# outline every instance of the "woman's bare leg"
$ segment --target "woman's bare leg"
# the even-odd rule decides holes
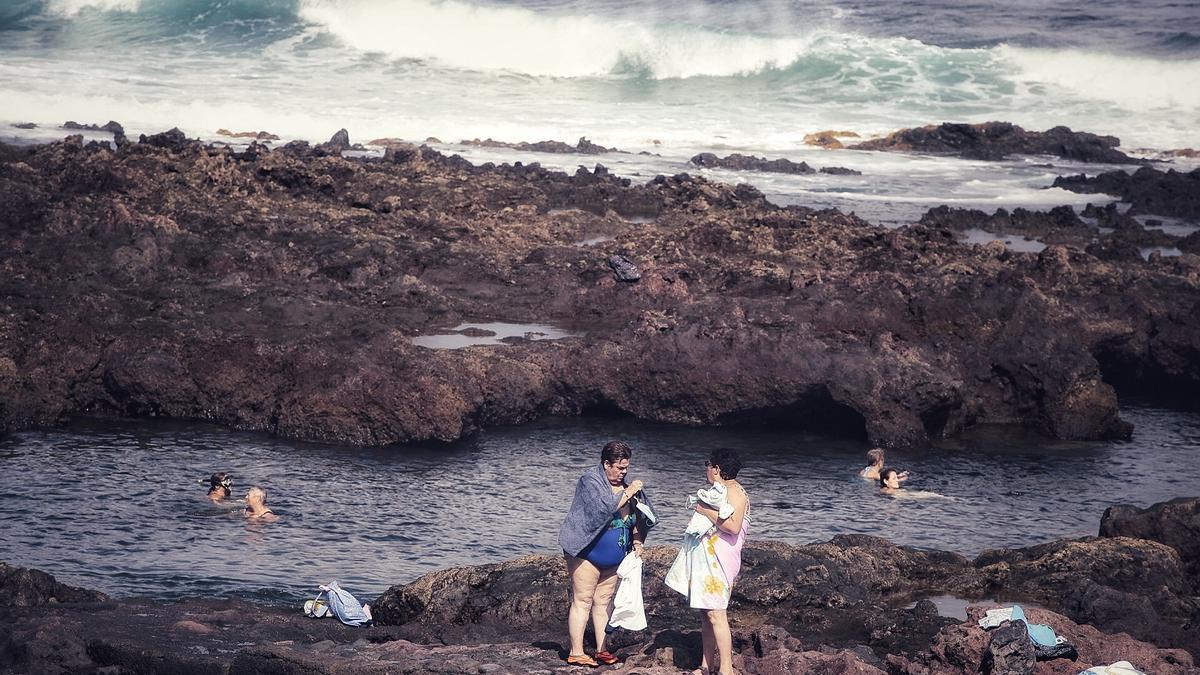
[[[584,655],[584,634],[588,618],[593,608],[593,599],[600,576],[600,570],[585,559],[566,556],[568,577],[570,582],[571,602],[568,617],[568,629],[570,640],[569,655]]]
[[[716,654],[718,658],[719,672],[723,675],[732,675],[733,671],[732,662],[732,644],[731,631],[728,623],[727,612],[723,610],[710,610],[706,612],[714,638]]]
[[[605,650],[606,629],[612,613],[614,596],[619,580],[615,568],[599,573],[599,579],[594,591],[591,608],[591,615],[598,653]]]
[[[706,674],[709,673],[713,663],[720,663],[715,658],[715,641],[712,624],[709,619],[709,610],[701,610],[702,630],[702,656],[700,668],[701,672]]]

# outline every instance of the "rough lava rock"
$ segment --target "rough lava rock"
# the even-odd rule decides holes
[[[1171,169],[1164,172],[1150,167],[1142,167],[1132,173],[1118,170],[1099,174],[1090,178],[1084,174],[1057,177],[1051,186],[1079,193],[1103,193],[1113,195],[1131,204],[1130,214],[1149,214],[1192,219],[1200,219],[1200,168],[1187,172],[1182,172]]]
[[[1035,671],[1035,650],[1024,621],[1017,620],[1003,623],[991,632],[987,648],[984,652],[979,672],[985,675],[1032,675]]]
[[[712,153],[700,153],[690,159],[691,164],[705,168],[720,168],[743,171],[754,171],[793,174],[809,174],[818,172],[805,162],[796,163],[784,158],[769,160],[765,158],[734,153],[722,158]],[[826,167],[819,169],[821,173],[840,175],[862,175],[859,171],[842,167]]]
[[[94,591],[75,587],[60,583],[54,577],[39,570],[11,566],[0,561],[0,606],[9,607],[29,607],[60,603],[100,602],[109,599],[104,594]]]
[[[1052,155],[1080,162],[1119,164],[1136,164],[1140,162],[1115,149],[1120,145],[1119,139],[1111,136],[1101,136],[1085,132],[1075,132],[1062,125],[1043,132],[1029,131],[1008,122],[988,122],[980,124],[946,123],[896,131],[884,138],[865,141],[851,147],[858,150],[905,151],[952,155],[970,159],[1002,160],[1012,155]]]
[[[1200,581],[1200,498],[1179,498],[1143,509],[1128,505],[1115,505],[1106,509],[1101,520],[1099,532],[1101,537],[1129,537],[1154,541],[1174,548],[1187,568],[1189,578]]]
[[[395,147],[382,158],[342,158],[294,141],[279,149],[207,147],[174,130],[117,148],[76,138],[45,145],[0,150],[0,264],[0,431],[55,424],[77,415],[191,418],[296,438],[368,445],[460,437],[484,426],[519,423],[547,414],[578,414],[599,407],[670,423],[729,425],[781,420],[894,446],[918,445],[980,423],[1017,423],[1062,438],[1128,437],[1111,381],[1200,399],[1200,268],[1193,255],[1145,266],[1102,260],[1077,250],[1052,246],[1039,257],[960,245],[948,229],[916,225],[892,232],[836,211],[773,206],[751,185],[728,186],[683,173],[636,184],[600,168],[567,174],[532,165],[475,166],[425,147]],[[415,335],[480,320],[562,324],[585,337],[433,351],[411,343]],[[618,283],[606,261],[613,254],[640,262],[639,283]],[[596,231],[616,237],[602,248],[576,245]]]
[[[608,148],[592,142],[582,136],[574,146],[561,141],[549,140],[534,142],[520,142],[516,143],[497,141],[490,138],[483,140],[477,139],[460,141],[460,145],[490,148],[499,148],[512,149],[521,151],[560,154],[595,154],[618,153],[623,152],[615,148]]]

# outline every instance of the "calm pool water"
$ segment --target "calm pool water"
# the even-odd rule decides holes
[[[797,432],[756,429],[696,429],[604,418],[549,419],[527,426],[489,430],[457,444],[366,449],[304,444],[200,424],[82,422],[68,429],[13,434],[0,439],[0,560],[50,571],[62,580],[122,596],[176,597],[220,594],[291,603],[333,578],[362,599],[373,598],[389,586],[447,566],[494,562],[524,554],[557,552],[557,531],[578,475],[596,461],[602,444],[620,438],[636,447],[630,477],[643,479],[663,519],[650,543],[675,543],[689,515],[682,507],[685,494],[701,486],[705,452],[720,445],[742,449],[747,461],[741,477],[753,500],[751,537],[799,543],[825,540],[838,533],[869,533],[910,545],[974,554],[991,547],[1028,545],[1066,536],[1095,534],[1102,511],[1112,503],[1145,504],[1198,493],[1200,466],[1193,460],[1200,441],[1200,414],[1132,407],[1124,415],[1138,426],[1132,443],[1074,443],[1052,441],[1006,429],[986,429],[928,450],[891,453],[890,463],[913,472],[907,487],[943,496],[900,500],[879,496],[872,485],[855,477],[868,449],[860,443]],[[239,516],[239,503],[212,505],[197,481],[220,469],[234,472],[236,498],[252,484],[263,485],[280,522],[248,523]]]

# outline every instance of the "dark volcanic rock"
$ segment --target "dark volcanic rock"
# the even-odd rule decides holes
[[[1200,606],[1178,553],[1168,546],[1147,540],[1117,537],[1065,540],[1022,549],[986,551],[973,564],[982,575],[976,593],[1025,598],[1066,615],[1075,621],[1094,625],[1107,632],[1126,632],[1135,637],[1162,646],[1180,647],[1200,656],[1200,628],[1189,625]]]
[[[1181,251],[1190,253],[1200,255],[1200,229],[1179,240],[1176,245]]]
[[[1140,249],[1137,243],[1112,237],[1086,245],[1085,250],[1088,254],[1106,262],[1123,263],[1138,262],[1142,260]]]
[[[1034,645],[1028,635],[1026,623],[1018,620],[1011,622],[1006,622],[991,632],[989,643],[984,653],[979,672],[985,675],[1033,675],[1035,668],[1035,660]]]
[[[62,126],[63,129],[72,130],[101,131],[106,131],[118,136],[124,136],[124,129],[122,125],[115,121],[110,121],[101,126],[93,124],[82,124],[72,121],[65,122]],[[34,127],[25,127],[29,129]]]
[[[16,123],[12,124],[13,127],[18,129],[29,130],[37,128],[37,124],[30,122],[24,123]]]
[[[1091,178],[1083,174],[1057,177],[1052,186],[1079,193],[1102,193],[1118,196],[1123,201],[1131,204],[1130,214],[1150,214],[1195,219],[1200,218],[1200,168],[1187,172],[1180,172],[1173,169],[1164,172],[1148,167],[1142,167],[1131,174],[1124,171],[1105,172]]]
[[[991,214],[979,210],[940,206],[928,210],[918,223],[929,228],[945,228],[960,231],[971,229],[981,229],[994,234],[1018,234],[1050,244],[1058,243],[1085,246],[1099,233],[1095,228],[1089,226],[1078,217],[1070,206],[1055,207],[1048,211],[1032,211],[1022,208],[1017,208],[1010,212],[1002,207]]]
[[[165,132],[148,136],[143,134],[139,138],[139,144],[157,147],[173,151],[180,151],[185,149],[189,145],[194,143],[199,146],[198,142],[189,141],[186,136],[179,128],[175,127]]]
[[[0,151],[0,248],[0,336],[0,430],[52,424],[77,414],[188,417],[298,438],[367,444],[456,438],[477,428],[604,406],[665,423],[723,424],[780,419],[895,446],[924,443],[976,423],[1018,423],[1064,438],[1125,436],[1114,391],[1100,375],[1155,373],[1155,384],[1195,398],[1200,380],[1200,270],[1190,255],[1159,265],[1110,264],[1076,251],[1052,247],[1036,258],[958,245],[946,229],[919,225],[890,232],[837,212],[771,206],[752,185],[726,186],[684,173],[637,184],[598,168],[568,174],[533,165],[480,166],[424,148],[396,146],[383,158],[341,158],[295,142],[273,151],[205,147],[174,130],[118,150],[80,140]],[[587,325],[587,337],[439,352],[415,346],[408,339],[430,326],[482,319]],[[605,253],[638,260],[641,281],[621,286],[603,256],[584,256],[574,243],[596,231],[618,237]]]
[[[71,121],[64,123],[61,128],[72,130],[105,131],[113,134],[115,146],[120,147],[126,145],[128,141],[124,132],[123,126],[117,122],[112,120],[101,126],[93,124],[81,124]],[[34,128],[31,126],[24,128]]]
[[[862,175],[861,171],[856,170],[843,167],[822,167],[819,171],[822,173],[834,175]]]
[[[608,148],[594,143],[582,136],[574,146],[560,141],[548,140],[531,143],[527,142],[514,143],[498,141],[489,138],[482,141],[478,139],[460,141],[460,145],[490,148],[502,148],[533,152],[539,152],[559,154],[602,154],[622,151],[615,148]]]
[[[1032,672],[1042,675],[1074,675],[1093,666],[1104,666],[1120,660],[1128,660],[1144,672],[1166,675],[1183,675],[1195,672],[1192,657],[1183,650],[1158,648],[1124,634],[1106,634],[1091,626],[1076,623],[1058,613],[1025,605],[1024,609],[1029,621],[1048,625],[1077,647],[1077,656],[1073,661],[1062,659],[1036,663]],[[994,632],[981,629],[976,622],[992,606],[973,605],[968,608],[968,621],[945,627],[935,636],[926,651],[910,654],[911,660],[889,655],[888,660],[893,673],[979,673]],[[1020,638],[1015,632],[1008,637],[1014,641]]]
[[[797,163],[787,159],[769,160],[765,157],[757,157],[753,155],[740,155],[736,153],[721,158],[711,153],[702,153],[697,155],[690,160],[696,167],[733,169],[733,171],[758,171],[770,173],[789,173],[794,174],[817,173],[817,169],[811,167],[805,162]],[[836,175],[863,175],[863,173],[850,168],[840,167],[823,167],[820,172]]]
[[[353,148],[350,142],[348,131],[343,128],[338,131],[325,143],[317,145],[316,148],[318,155],[333,155],[337,156],[344,152]]]
[[[246,138],[259,141],[275,141],[280,139],[279,136],[266,131],[256,131],[234,132],[224,128],[220,128],[215,132],[219,135],[235,138]]]
[[[639,268],[631,261],[623,256],[617,255],[613,255],[608,258],[608,264],[612,269],[617,280],[627,282],[638,282],[641,278],[641,274]]]
[[[54,577],[39,570],[15,567],[0,561],[0,606],[11,607],[25,607],[59,603],[101,602],[109,599],[104,594],[63,584],[57,581]]]
[[[1200,579],[1200,498],[1178,498],[1143,509],[1128,505],[1118,505],[1107,508],[1101,520],[1099,534],[1103,537],[1131,537],[1159,542],[1175,549],[1188,569],[1191,579]]]
[[[1013,154],[1036,155],[1053,155],[1077,161],[1096,163],[1134,164],[1139,162],[1115,149],[1120,143],[1118,138],[1074,131],[1061,126],[1042,132],[1027,131],[1018,126],[1004,122],[990,122],[981,124],[947,123],[897,131],[884,138],[865,141],[852,147],[862,150],[897,151],[910,151],[952,155],[970,159],[1001,160]]]
[[[734,153],[722,158],[712,153],[701,153],[691,158],[690,162],[695,165],[706,168],[721,168],[735,170],[755,171],[792,174],[810,174],[818,171],[804,162],[796,163],[784,158],[769,160],[765,158]],[[822,167],[819,172],[834,175],[861,175],[860,171],[842,167]]]
[[[807,174],[817,172],[805,162],[796,163],[784,158],[769,160],[765,158],[734,153],[722,158],[712,153],[701,153],[691,158],[690,162],[695,165],[706,168],[722,168],[736,170],[748,170],[792,174]]]

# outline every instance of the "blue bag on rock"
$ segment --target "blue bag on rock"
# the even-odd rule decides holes
[[[326,585],[319,586],[326,596],[330,611],[344,624],[354,626],[363,626],[372,622],[369,605],[360,604],[353,595],[339,586],[335,580]]]

